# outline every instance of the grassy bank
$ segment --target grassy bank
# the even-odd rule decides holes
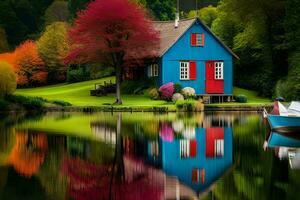
[[[74,106],[105,106],[109,105],[113,103],[115,99],[115,94],[110,94],[106,96],[100,97],[96,97],[90,96],[90,90],[94,89],[94,85],[100,83],[104,83],[104,81],[108,82],[110,81],[114,81],[114,77],[108,77],[106,78],[78,83],[70,84],[62,84],[50,86],[36,88],[30,89],[18,89],[16,94],[20,95],[29,96],[36,96],[44,98],[50,100],[60,100],[65,101],[70,103]],[[161,106],[174,107],[173,103],[169,103],[164,101],[152,100],[145,95],[122,95],[123,101],[123,105],[120,107],[153,107],[157,106],[157,107]]]
[[[107,82],[114,81],[114,77],[108,77],[106,78],[83,82],[71,84],[61,84],[55,85],[36,88],[26,89],[18,89],[16,93],[17,95],[42,97],[42,98],[50,101],[59,100],[71,103],[75,107],[110,107],[114,101],[115,95],[111,94],[106,96],[100,97],[96,97],[90,96],[90,90],[94,89],[95,84]],[[147,95],[123,95],[123,106],[114,106],[121,108],[130,108],[145,109],[155,107],[168,107],[169,110],[175,110],[175,106],[173,103],[159,100],[154,100],[150,99]],[[270,100],[265,98],[259,97],[256,92],[238,88],[234,88],[234,95],[238,95],[241,94],[246,95],[248,99],[248,103],[232,103],[212,104],[207,107],[219,107],[230,106],[235,107],[244,106],[259,106],[269,104]]]

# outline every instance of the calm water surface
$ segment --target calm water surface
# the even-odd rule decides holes
[[[63,200],[67,199],[82,200],[105,200],[112,199],[116,200],[195,199],[299,199],[300,193],[300,149],[300,140],[292,135],[270,134],[261,116],[257,113],[223,112],[219,113],[183,114],[174,113],[166,114],[142,113],[95,113],[91,114],[67,113],[56,113],[28,116],[19,115],[1,116],[0,127],[0,200]]]

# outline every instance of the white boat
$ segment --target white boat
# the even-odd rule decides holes
[[[300,102],[296,101],[292,101],[288,108],[285,107],[281,102],[277,101],[275,101],[273,111],[269,114],[272,115],[276,115],[290,117],[300,117]],[[263,117],[266,118],[268,117],[269,113],[268,113],[265,108],[263,112]]]
[[[279,101],[275,101],[273,110],[271,113],[267,113],[267,112],[264,108],[264,117],[266,116],[268,120],[270,126],[272,130],[275,130],[279,132],[282,131],[286,131],[299,130],[300,126],[300,102],[291,102],[291,103],[287,109],[283,104],[282,105]]]

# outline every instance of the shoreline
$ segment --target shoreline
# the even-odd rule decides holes
[[[273,106],[269,104],[255,105],[237,105],[239,106],[233,105],[213,105],[209,104],[211,105],[206,105],[204,106],[204,110],[193,111],[179,110],[174,107],[163,106],[141,107],[135,106],[137,107],[123,106],[66,106],[68,107],[54,106],[44,107],[39,110],[34,110],[36,111],[53,112],[194,112],[217,111],[240,111],[238,112],[245,111],[262,111],[264,107],[268,109],[272,107]],[[22,111],[20,112],[26,111],[30,112],[32,110],[20,109],[11,109],[13,110],[1,111],[0,112],[0,113],[11,112],[17,112]]]

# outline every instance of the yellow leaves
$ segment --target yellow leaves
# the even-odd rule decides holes
[[[16,89],[17,85],[16,81],[16,77],[14,73],[13,68],[9,63],[2,61],[0,61],[0,97],[2,97],[8,94],[12,94]]]

